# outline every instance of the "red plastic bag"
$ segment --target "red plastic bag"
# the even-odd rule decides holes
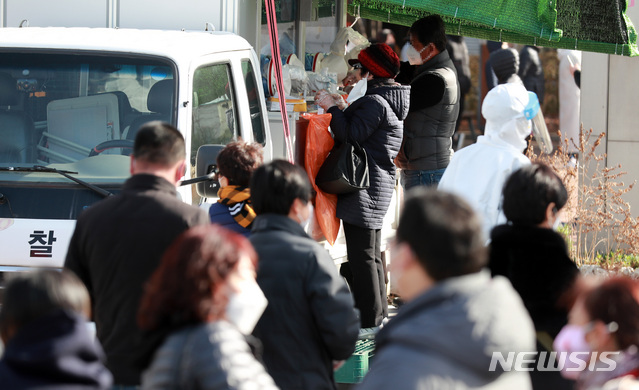
[[[328,130],[331,119],[331,114],[303,114],[303,117],[309,121],[306,137],[305,158],[305,169],[317,194],[315,205],[315,216],[322,233],[328,242],[332,245],[335,243],[340,226],[340,222],[336,215],[337,195],[333,194],[328,194],[320,190],[315,183],[315,178],[322,164],[333,147],[334,141]]]

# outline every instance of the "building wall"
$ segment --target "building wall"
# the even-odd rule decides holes
[[[626,185],[635,181],[639,182],[639,91],[636,87],[639,83],[639,57],[626,57],[584,52],[582,61],[581,108],[580,116],[585,130],[592,128],[595,134],[606,132],[606,141],[600,150],[607,153],[606,166],[613,167],[621,164],[622,170],[628,172],[622,179]],[[625,199],[630,203],[633,216],[639,216],[639,186],[626,194]],[[629,2],[628,13],[635,26],[639,26],[639,5],[635,6]]]

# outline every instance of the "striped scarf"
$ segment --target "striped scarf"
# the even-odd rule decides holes
[[[256,215],[250,204],[250,195],[248,187],[234,186],[229,185],[220,189],[218,192],[219,202],[227,206],[231,215],[240,226],[247,228],[251,225]]]

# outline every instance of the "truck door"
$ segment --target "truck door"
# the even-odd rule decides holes
[[[206,144],[218,144],[223,145],[240,138],[248,142],[258,142],[264,146],[264,156],[267,160],[271,158],[270,133],[269,134],[261,83],[257,83],[261,79],[259,71],[255,65],[254,55],[251,51],[245,50],[217,54],[208,56],[193,66],[192,79],[191,133],[187,136],[189,144],[191,177],[195,176],[196,157],[198,148]],[[192,188],[192,204],[200,204],[205,202]]]

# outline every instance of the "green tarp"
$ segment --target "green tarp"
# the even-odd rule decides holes
[[[408,26],[418,19],[433,13],[441,15],[446,24],[447,33],[490,40],[558,48],[564,48],[630,56],[639,55],[636,42],[637,36],[634,27],[625,13],[626,9],[626,0],[351,0],[347,10],[353,16]]]

